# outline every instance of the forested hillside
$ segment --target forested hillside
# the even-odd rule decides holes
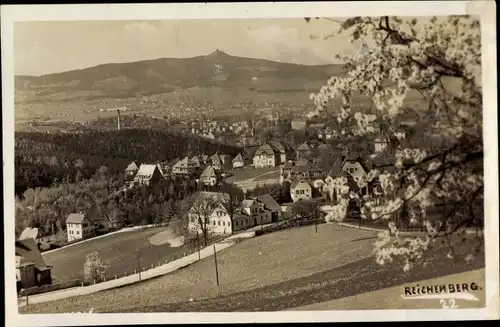
[[[79,134],[64,134],[28,133],[18,132],[15,136],[15,172],[16,194],[21,195],[27,188],[46,187],[59,182],[71,183],[92,176],[100,169],[112,176],[122,172],[131,161],[146,163],[154,163],[173,160],[177,158],[202,154],[212,154],[217,151],[235,155],[239,152],[238,148],[213,142],[190,135],[178,134],[166,131],[135,129],[129,129],[118,131],[89,131]]]

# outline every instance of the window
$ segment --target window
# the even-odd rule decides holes
[[[296,195],[299,195],[301,193],[299,192],[301,191],[297,190],[295,191]]]
[[[225,226],[225,222],[221,222],[223,223],[223,226]]]
[[[213,221],[213,225],[216,225],[216,221],[214,219]]]
[[[302,195],[305,194],[305,190],[300,190],[300,194]]]
[[[76,231],[76,234],[79,235],[80,234],[79,231]]]
[[[220,221],[218,221],[218,226],[220,226]]]
[[[236,221],[235,224],[236,227],[238,227],[238,221]]]
[[[246,219],[246,223],[248,226],[248,219]]]

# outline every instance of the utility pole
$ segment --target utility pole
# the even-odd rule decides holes
[[[139,281],[141,281],[141,271],[140,256],[140,249],[138,249],[137,255],[138,267]]]
[[[215,265],[216,277],[216,281],[218,287],[219,285],[219,277],[218,272],[217,257],[215,243],[213,246],[214,254]]]
[[[315,223],[315,230],[316,234],[318,233],[318,229],[317,224],[318,226],[317,215],[316,210],[315,208],[313,212]]]
[[[199,233],[197,230],[197,243],[198,257],[200,261],[201,259],[200,248],[199,237]]]

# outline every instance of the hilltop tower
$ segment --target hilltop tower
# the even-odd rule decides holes
[[[120,109],[117,109],[117,129],[120,130],[121,128],[121,122]]]

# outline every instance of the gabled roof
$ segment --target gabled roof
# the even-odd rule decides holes
[[[126,171],[136,171],[138,170],[138,166],[137,165],[134,161],[130,163],[125,170]]]
[[[277,150],[272,147],[267,143],[264,144],[256,150],[255,155],[258,156],[264,153],[269,154],[276,154]]]
[[[247,146],[243,148],[242,154],[247,156],[247,158],[249,158],[253,156],[258,148],[260,147],[258,146]]]
[[[328,173],[328,176],[335,178],[339,176],[342,170],[343,162],[339,156],[335,161],[332,167]]]
[[[217,176],[215,168],[211,166],[207,166],[204,170],[200,176],[200,178],[206,178],[215,177]]]
[[[241,208],[248,208],[253,205],[255,201],[252,199],[246,199],[242,201],[240,205]]]
[[[285,147],[281,142],[275,141],[268,141],[267,143],[276,151],[280,153],[284,153],[286,152],[286,148]]]
[[[138,173],[137,171],[136,177],[141,176],[145,176],[146,179],[150,179],[155,171],[156,170],[158,169],[157,165],[146,164],[142,164],[139,168]]]
[[[300,161],[292,168],[291,173],[296,173],[303,174],[309,172],[323,172],[323,170],[309,162],[310,161]]]
[[[177,162],[174,166],[175,167],[185,167],[187,168],[189,163],[189,159],[188,157],[184,157],[184,158]]]
[[[263,195],[257,196],[255,199],[264,205],[265,209],[272,211],[281,211],[281,207],[270,194],[265,194]]]
[[[21,257],[17,264],[20,267],[27,265],[33,264],[39,270],[44,270],[52,268],[47,266],[39,250],[35,239],[30,238],[28,239],[20,240],[15,242],[15,255]]]
[[[222,162],[222,160],[219,154],[217,153],[216,153],[210,157],[210,160],[213,162]]]
[[[311,150],[311,147],[306,143],[308,142],[305,142],[301,144],[297,149],[297,151],[304,151]]]
[[[214,199],[217,201],[221,202],[229,200],[230,197],[228,193],[215,192],[203,191],[201,193],[200,191],[195,202],[200,201],[200,198],[205,197],[209,197]]]
[[[81,213],[73,213],[69,214],[66,220],[66,224],[70,223],[71,224],[82,224],[86,216],[85,214]]]
[[[244,161],[244,159],[242,153],[238,153],[232,160],[232,162],[243,161]]]
[[[303,179],[298,179],[294,181],[293,181],[290,186],[291,189],[293,189],[299,186],[306,185],[310,187],[309,183]]]

